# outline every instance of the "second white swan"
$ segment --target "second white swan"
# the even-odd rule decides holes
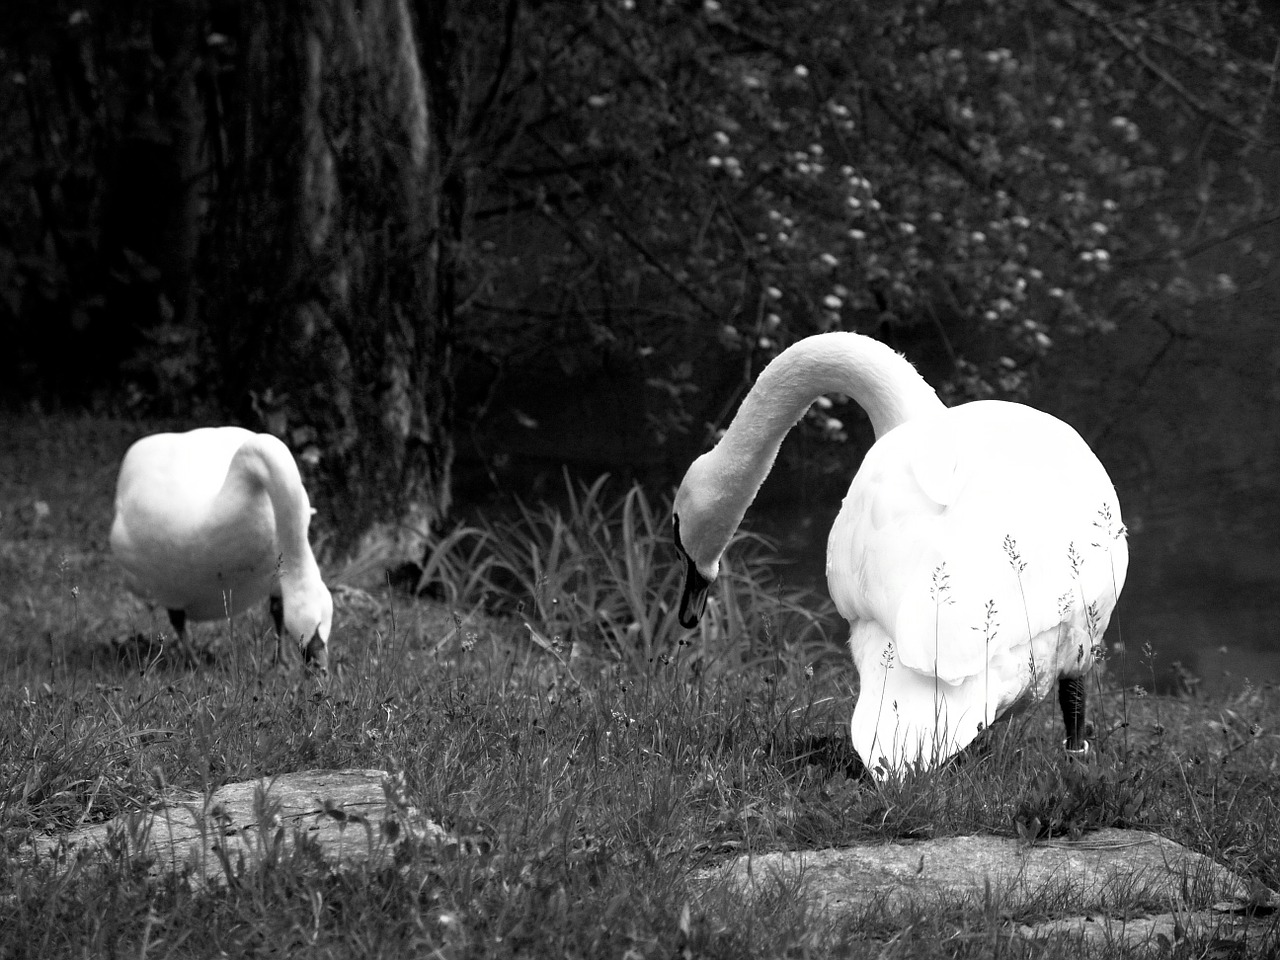
[[[775,358],[760,375],[720,442],[691,465],[675,497],[675,538],[688,563],[679,619],[687,627],[697,624],[723,552],[772,465],[783,438],[814,400],[827,393],[847,394],[868,413],[877,439],[863,460],[830,533],[826,563],[829,591],[851,628],[849,644],[861,681],[851,724],[852,743],[866,766],[879,778],[939,764],[967,745],[988,724],[1043,699],[1057,682],[1070,751],[1084,751],[1084,684],[1125,580],[1129,555],[1115,490],[1102,464],[1075,430],[1051,415],[1014,402],[976,401],[948,409],[907,360],[874,339],[851,333],[828,333],[801,340]]]
[[[231,617],[267,597],[277,633],[276,662],[285,663],[285,639],[296,646],[306,664],[326,672],[333,605],[307,538],[312,510],[295,461],[285,444],[275,437],[231,426],[149,435],[131,445],[119,471],[111,546],[132,591],[165,607],[182,645],[187,622]]]

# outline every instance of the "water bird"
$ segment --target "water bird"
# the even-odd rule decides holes
[[[307,666],[326,673],[333,604],[309,543],[308,532],[313,510],[296,463],[286,444],[274,436],[231,426],[149,435],[134,442],[125,455],[119,472],[110,544],[131,591],[166,608],[181,647],[186,645],[186,622],[230,618],[267,597],[277,636],[276,663],[287,664],[285,641],[296,644]]]
[[[718,443],[690,465],[674,501],[675,539],[687,565],[678,618],[685,628],[697,625],[727,545],[771,468],[783,438],[816,399],[832,392],[850,397],[868,414],[876,438],[855,475],[829,535],[826,570],[830,595],[850,626],[849,646],[861,681],[850,727],[853,746],[873,775],[882,778],[939,765],[970,743],[983,728],[1043,700],[1057,682],[1069,752],[1084,753],[1085,678],[1100,657],[1102,638],[1124,583],[1128,561],[1126,536],[1113,483],[1090,447],[1072,427],[1047,413],[1013,401],[981,400],[948,408],[907,359],[870,336],[834,331],[802,339],[783,351],[762,371]]]

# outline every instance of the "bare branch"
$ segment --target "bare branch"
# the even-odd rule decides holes
[[[1195,94],[1176,77],[1146,54],[1134,38],[1118,28],[1113,21],[1100,15],[1092,5],[1079,0],[1056,0],[1061,4],[1104,31],[1125,50],[1146,70],[1173,91],[1181,100],[1206,119],[1219,123],[1244,142],[1273,148],[1280,146],[1280,142],[1260,137]]]

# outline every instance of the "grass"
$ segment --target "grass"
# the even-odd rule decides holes
[[[443,599],[435,603],[388,591],[339,590],[333,678],[325,685],[261,672],[271,654],[265,615],[201,628],[217,659],[201,670],[172,670],[132,640],[164,625],[123,593],[104,551],[114,464],[137,427],[63,420],[37,424],[3,423],[0,455],[23,458],[25,474],[0,474],[0,581],[5,585],[0,705],[0,956],[405,956],[476,957],[1079,956],[1078,948],[1010,941],[1007,925],[1054,914],[1054,898],[1012,911],[996,897],[979,907],[950,905],[891,920],[871,906],[842,922],[820,917],[786,884],[748,906],[725,891],[695,892],[689,874],[745,852],[984,832],[1033,842],[1111,824],[1153,830],[1209,855],[1263,886],[1280,887],[1280,822],[1275,787],[1280,758],[1280,711],[1271,688],[1247,687],[1214,701],[1134,695],[1135,676],[1091,691],[1096,755],[1088,765],[1063,762],[1057,716],[1049,705],[991,731],[955,764],[894,783],[865,780],[847,744],[854,671],[835,641],[822,637],[821,603],[769,583],[767,544],[743,543],[704,630],[685,645],[670,623],[676,595],[664,506],[635,490],[570,486],[564,509],[524,505],[508,518],[441,536],[420,578]],[[150,878],[134,858],[60,871],[16,856],[28,837],[145,809],[173,788],[207,793],[223,783],[314,767],[379,767],[403,773],[413,805],[478,842],[448,857],[426,845],[408,848],[393,866],[330,873],[308,845],[228,886],[197,893],[181,883]],[[1183,944],[1178,950],[1197,956],[1211,944]]]

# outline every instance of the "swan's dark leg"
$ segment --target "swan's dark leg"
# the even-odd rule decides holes
[[[177,636],[180,640],[185,637],[186,614],[184,610],[168,609],[168,614],[171,624],[174,629]]]
[[[275,661],[276,665],[282,667],[286,665],[284,652],[283,635],[284,626],[283,622],[284,610],[282,597],[273,595],[269,599],[269,611],[274,624],[277,638],[277,645]]]
[[[187,618],[184,610],[176,609],[167,609],[170,622],[176,634],[175,648],[178,654],[189,663],[194,663],[195,659],[186,631],[186,622]]]
[[[1062,677],[1059,681],[1059,700],[1062,711],[1066,732],[1065,749],[1071,753],[1086,753],[1089,745],[1084,738],[1084,720],[1086,693],[1083,677]]]

